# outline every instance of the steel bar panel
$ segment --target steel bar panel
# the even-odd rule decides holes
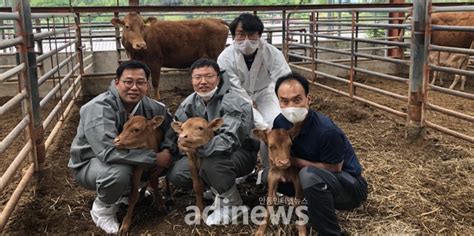
[[[346,51],[347,50],[342,50],[342,51],[339,49],[333,49],[325,47],[316,46],[315,48],[319,50],[321,50],[334,53],[338,54],[349,55],[350,57],[351,53]]]
[[[426,126],[434,129],[448,134],[458,138],[463,139],[472,143],[474,143],[474,137],[466,135],[456,131],[450,129],[436,124],[429,121],[425,119],[424,123]]]
[[[474,71],[470,71],[458,69],[448,67],[438,66],[433,64],[429,64],[429,67],[435,69],[435,70],[445,72],[457,74],[469,76],[474,76]]]
[[[0,116],[5,114],[8,111],[19,104],[23,99],[27,98],[27,93],[25,89],[23,89],[21,93],[16,94],[13,98],[10,99],[0,107]]]
[[[31,16],[32,19],[46,18],[55,17],[73,17],[76,16],[72,13],[53,13],[55,14],[47,13],[32,13]]]
[[[452,90],[447,88],[441,87],[434,85],[429,84],[429,88],[432,90],[436,91],[441,92],[455,96],[461,97],[474,100],[474,94],[470,93],[468,93],[456,90]]]
[[[444,51],[458,53],[472,55],[470,56],[474,55],[474,50],[472,49],[466,49],[453,47],[439,46],[431,44],[429,46],[429,50],[432,51]]]
[[[17,12],[0,12],[0,20],[19,20],[20,18],[19,13]]]
[[[39,33],[35,33],[34,35],[34,39],[37,40],[45,38],[50,36],[55,35],[61,34],[70,31],[68,30],[73,30],[76,28],[74,27],[67,27],[69,28],[65,28],[57,30],[53,30]]]
[[[43,107],[49,100],[60,88],[73,74],[80,66],[80,64],[76,64],[73,68],[73,69],[68,72],[61,80],[60,83],[56,84],[56,86],[49,91],[43,98],[40,102],[40,107]]]
[[[0,191],[3,191],[4,189],[9,183],[11,179],[15,174],[15,173],[28,155],[29,152],[32,151],[32,142],[33,141],[29,140],[28,141],[23,147],[15,158],[11,163],[7,169],[3,174],[0,180]]]
[[[48,115],[45,119],[43,123],[43,128],[46,128],[50,123],[54,117],[56,115],[63,104],[69,97],[72,92],[73,92],[74,86],[72,86],[68,88],[68,89],[61,99]]]
[[[78,52],[73,53],[73,54],[62,61],[61,62],[61,63],[50,70],[42,76],[39,78],[38,82],[38,86],[41,86],[48,78],[61,69],[71,60],[72,60],[72,58],[76,56]]]
[[[23,176],[12,195],[8,201],[3,209],[1,214],[0,215],[0,231],[2,231],[8,220],[8,219],[15,208],[21,196],[31,179],[33,175],[35,168],[35,167],[34,163],[31,163],[27,170],[25,172]]]
[[[334,88],[316,82],[308,81],[311,83],[315,85],[328,90],[354,99],[355,100],[371,105],[375,107],[391,113],[401,117],[406,118],[408,114],[399,111],[374,102],[368,100],[360,97],[354,96],[350,96],[350,94]],[[293,66],[306,71],[309,72],[311,71],[307,68],[305,68],[300,66],[291,65]]]
[[[17,74],[22,70],[25,68],[25,63],[22,63],[0,74],[0,84],[4,82],[9,78]]]
[[[397,58],[384,57],[370,54],[360,53],[354,53],[354,55],[358,56],[372,59],[377,60],[389,62],[393,63],[406,65],[410,65],[410,62],[406,60],[396,59]]]
[[[0,40],[0,49],[2,49],[14,46],[23,42],[23,37],[21,36],[10,39],[4,39]]]
[[[427,102],[426,101],[426,106],[432,110],[442,113],[446,114],[462,119],[470,122],[474,122],[474,116],[470,116],[470,115],[458,112],[450,109],[444,108],[440,106]]]
[[[24,116],[23,118],[10,132],[0,143],[0,153],[4,153],[4,152],[15,140],[24,130],[29,125],[30,121],[29,117],[28,116]]]
[[[437,6],[432,6],[432,11],[433,13],[438,12],[459,12],[470,11],[474,11],[474,5],[464,5],[460,6],[445,6],[441,7]]]
[[[56,124],[47,138],[45,142],[45,149],[47,150],[52,143],[55,136],[56,136],[60,129],[64,121],[62,118],[56,123]],[[79,85],[77,92],[75,93],[75,97],[79,97],[80,94],[82,90],[82,88],[80,85],[81,76],[79,75],[74,82],[73,86],[77,86]],[[62,117],[67,117],[75,102],[75,101],[74,97],[69,103],[62,115]]]
[[[351,41],[351,37],[345,37],[337,36],[333,36],[322,34],[314,34],[314,36],[324,38],[335,39],[347,41]]]
[[[410,48],[410,43],[406,43],[400,42],[390,41],[374,40],[358,38],[356,38],[353,40],[360,42],[371,43],[382,44],[386,45],[397,46],[406,48]]]
[[[432,25],[432,28],[430,29],[437,31],[435,30],[446,31],[459,31],[474,32],[474,27],[472,26],[455,26],[437,25]]]
[[[411,26],[411,24],[374,24],[360,23],[356,23],[355,26],[369,27],[372,28],[402,28],[409,29]],[[346,23],[328,22],[317,22],[316,24],[320,25],[333,26],[331,25],[342,26],[352,26],[352,24],[350,22]],[[333,30],[336,31],[338,30]]]
[[[55,48],[52,50],[37,57],[37,61],[38,63],[51,56],[58,52],[62,51],[64,49],[69,46],[73,46],[71,45],[77,42],[77,39],[74,39],[74,40],[67,43],[57,48]]]
[[[357,68],[354,68],[355,71],[364,73],[377,76],[388,79],[400,82],[407,83],[408,81],[408,79],[401,77],[389,75],[381,73],[368,70],[356,67]]]

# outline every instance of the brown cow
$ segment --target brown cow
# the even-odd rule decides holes
[[[195,149],[208,143],[214,136],[214,132],[218,130],[223,124],[224,120],[221,118],[217,118],[209,122],[202,118],[198,117],[188,118],[184,123],[180,122],[172,122],[171,127],[172,125],[173,130],[179,134],[178,145],[181,149]],[[187,153],[193,185],[193,189],[196,195],[196,204],[199,210],[196,214],[196,219],[201,220],[201,215],[204,209],[203,195],[204,187],[202,180],[199,176],[200,163],[200,159],[196,157],[194,153],[188,152]]]
[[[291,166],[290,158],[290,150],[293,138],[301,131],[302,121],[288,131],[284,129],[275,129],[268,132],[264,130],[254,129],[252,131],[254,135],[266,143],[268,147],[269,166],[268,179],[268,193],[266,201],[267,209],[265,212],[264,220],[262,225],[260,225],[255,235],[261,236],[265,235],[266,228],[269,221],[269,215],[275,199],[276,201],[276,193],[279,180],[281,178],[289,179],[294,184],[295,194],[294,206],[297,207],[301,202],[303,198],[303,190],[299,178],[299,174],[297,168]],[[302,224],[297,225],[299,235],[302,236],[306,235],[306,226]]]
[[[154,17],[149,17],[144,19],[138,14],[134,12],[130,12],[122,20],[117,18],[111,20],[112,24],[117,27],[123,27],[122,36],[122,43],[126,50],[129,58],[142,61],[150,67],[151,71],[152,82],[155,92],[155,98],[159,99],[159,84],[161,67],[182,68],[187,68],[197,59],[204,57],[216,60],[218,56],[225,47],[226,42],[228,35],[228,29],[227,24],[224,20],[210,18],[193,20],[173,21],[159,21]]]
[[[431,44],[443,46],[457,47],[462,48],[470,48],[471,43],[474,39],[474,32],[450,31],[440,31],[432,31],[431,38]],[[432,24],[437,25],[462,26],[474,26],[474,12],[443,12],[441,13],[434,13],[431,15],[432,19]]]
[[[441,51],[431,51],[429,54],[429,62],[435,65],[454,68],[459,69],[466,70],[469,60],[469,55],[457,53],[453,53]],[[461,86],[460,90],[464,90],[465,81],[467,76],[463,75],[455,74],[454,82],[450,85],[449,89],[454,89],[455,85],[461,80]],[[439,77],[440,84],[443,85],[442,77],[439,76],[439,71],[434,71],[432,80],[431,84],[435,84],[436,79]]]
[[[157,128],[163,123],[164,117],[162,116],[156,116],[149,120],[142,116],[131,116],[128,121],[124,124],[124,128],[120,135],[115,138],[114,143],[117,149],[151,149],[157,152],[163,136],[161,129]],[[132,178],[132,187],[129,199],[129,203],[126,215],[124,217],[119,232],[121,234],[128,233],[130,229],[134,207],[139,198],[139,190],[140,180],[145,167],[135,166]],[[165,204],[158,190],[158,176],[163,170],[153,167],[149,182],[149,185],[153,188],[154,194],[154,199],[153,204],[159,207],[160,210],[166,210]]]

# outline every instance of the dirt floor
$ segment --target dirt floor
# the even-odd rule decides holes
[[[415,140],[405,139],[406,129],[405,120],[372,107],[312,86],[311,90],[314,97],[312,108],[330,116],[349,137],[364,168],[363,174],[369,183],[369,196],[367,202],[359,208],[349,212],[343,211],[338,213],[342,228],[351,234],[362,233],[441,233],[474,234],[473,166],[474,162],[474,144],[428,129],[424,137]],[[67,165],[70,144],[75,134],[79,118],[78,109],[85,101],[76,104],[53,145],[48,151],[47,165],[38,184],[32,183],[22,198],[3,233],[21,235],[35,233],[70,234],[83,233],[103,234],[92,222],[89,213],[95,194],[75,184]],[[194,200],[192,193],[176,190],[176,202],[169,213],[158,212],[155,208],[149,206],[147,199],[140,202],[134,216],[132,234],[143,234],[190,235],[253,234],[256,225],[235,225],[216,227],[208,227],[204,225],[190,226],[184,223],[185,207],[193,204]],[[250,181],[239,187],[242,193],[245,205],[254,206],[258,204],[258,200],[264,193],[261,186],[257,187]],[[436,95],[434,100],[445,107],[456,108],[473,115],[474,109],[474,101],[460,101]],[[163,92],[164,101],[173,112],[188,92],[176,88],[174,91]],[[474,127],[472,123],[442,119],[438,122],[473,135]],[[293,235],[295,230],[292,226],[274,225],[268,231],[280,235]],[[372,98],[400,110],[406,109],[406,103],[379,98],[374,94]],[[374,79],[373,83],[386,88],[400,88],[400,94],[406,94],[406,86],[395,83],[378,83]],[[4,191],[1,198],[3,206],[10,196]],[[3,120],[2,133],[11,127]],[[4,171],[9,163],[4,161],[0,170]],[[473,91],[472,85],[467,90]]]

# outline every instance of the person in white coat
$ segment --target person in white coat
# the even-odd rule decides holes
[[[279,78],[292,72],[282,52],[278,49],[261,38],[264,28],[262,21],[257,16],[247,13],[243,13],[233,20],[229,26],[234,42],[223,51],[219,56],[217,61],[220,67],[224,72],[223,77],[231,82],[233,90],[237,91],[240,96],[252,104],[255,127],[261,129],[272,129],[274,119],[281,113],[278,99],[274,92],[275,82]],[[260,150],[260,155],[263,166],[268,167],[268,149],[265,144],[261,141]],[[268,168],[264,168],[264,171],[260,171],[257,180],[257,184],[264,183],[266,180]],[[245,176],[236,180],[241,183],[241,178],[247,178]]]
[[[291,72],[290,68],[285,59],[281,51],[261,38],[264,27],[262,21],[255,15],[244,13],[233,20],[229,27],[231,32],[234,43],[225,49],[219,56],[217,61],[221,69],[226,72],[222,75],[231,82],[232,88],[236,91],[246,100],[252,104],[253,108],[255,127],[265,129],[271,128],[273,121],[280,112],[278,100],[274,92],[274,88],[275,82],[278,78]]]

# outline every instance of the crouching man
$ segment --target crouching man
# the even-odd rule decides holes
[[[310,99],[308,95],[309,91],[309,85],[307,79],[296,73],[291,73],[278,79],[276,83],[275,90],[278,98],[282,113],[275,118],[273,129],[289,129],[296,123],[303,122],[300,133],[294,138],[291,148],[291,165],[300,169],[299,177],[308,206],[309,219],[320,235],[341,235],[341,230],[334,210],[349,210],[360,206],[367,199],[367,183],[361,174],[362,169],[357,157],[348,139],[341,129],[336,126],[330,118],[318,112],[309,109]],[[294,195],[293,185],[282,178],[278,187],[278,191],[287,195]]]
[[[113,234],[118,232],[119,226],[116,215],[118,208],[118,204],[122,198],[130,193],[132,173],[135,166],[154,167],[161,169],[169,167],[171,158],[171,153],[167,149],[156,153],[152,150],[141,149],[119,150],[115,148],[113,141],[123,129],[125,123],[130,115],[142,115],[149,119],[159,115],[166,117],[160,128],[163,134],[169,129],[172,118],[164,105],[146,96],[150,87],[148,80],[151,72],[146,65],[136,61],[125,61],[116,69],[116,78],[112,81],[109,90],[99,95],[80,108],[80,120],[76,135],[72,143],[70,151],[71,156],[68,165],[72,170],[76,182],[88,189],[96,191],[97,195],[90,212],[93,222],[107,233]]]
[[[201,161],[199,174],[202,179],[216,196],[213,204],[214,210],[207,218],[205,222],[208,225],[231,223],[239,215],[232,215],[232,206],[240,207],[243,203],[235,183],[236,178],[249,174],[255,168],[259,142],[248,137],[253,126],[252,106],[231,89],[231,83],[222,77],[217,63],[209,59],[203,58],[193,63],[190,69],[191,73],[191,81],[194,92],[181,103],[175,114],[175,120],[183,122],[192,117],[201,117],[208,121],[222,117],[224,122],[209,143],[192,151]],[[181,153],[177,154],[177,160],[171,168],[167,176],[169,180],[173,185],[185,188],[192,188],[192,180],[187,157]],[[170,130],[166,136],[163,144],[168,147],[173,147],[176,151],[177,134]]]

